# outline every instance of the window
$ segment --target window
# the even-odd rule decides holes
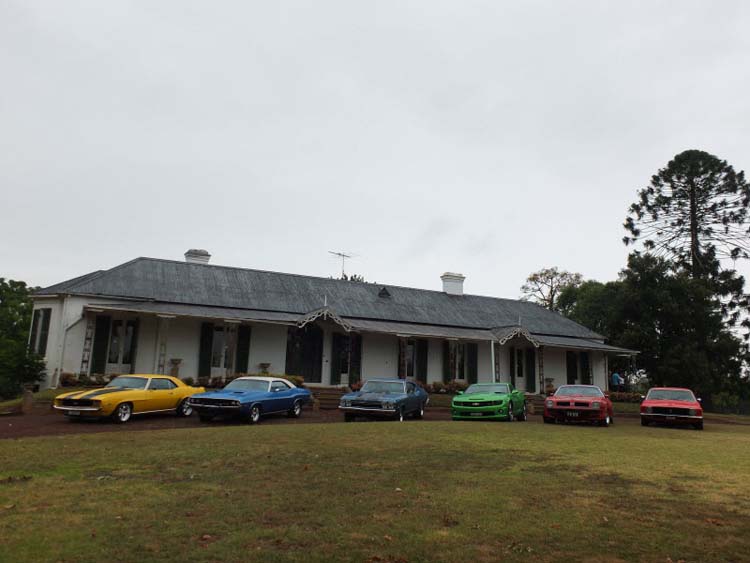
[[[177,386],[171,381],[167,379],[159,378],[153,378],[149,386],[149,389],[154,390],[171,390]]]
[[[286,383],[279,381],[274,381],[271,385],[271,391],[285,391],[289,389],[290,388]]]
[[[51,313],[51,308],[43,308],[34,310],[32,323],[30,343],[30,351],[37,354],[44,356],[46,353],[49,329]]]
[[[416,388],[415,384],[411,383],[412,382],[407,382],[406,386],[407,392],[408,394],[412,394],[415,392]]]
[[[228,359],[227,358],[228,350],[226,334],[222,327],[215,327],[214,330],[211,358],[211,368],[223,368],[229,365]]]

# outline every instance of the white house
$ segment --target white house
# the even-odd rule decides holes
[[[212,265],[207,251],[189,250],[183,262],[141,257],[107,270],[98,271],[42,289],[35,294],[30,347],[46,356],[48,386],[56,386],[62,374],[172,373],[181,377],[224,377],[230,374],[267,372],[303,376],[307,384],[340,385],[371,377],[408,376],[429,383],[456,379],[468,381],[509,381],[530,393],[541,393],[546,386],[583,381],[607,387],[608,355],[631,352],[605,344],[601,335],[530,302],[464,294],[462,274],[443,274],[443,292]]]

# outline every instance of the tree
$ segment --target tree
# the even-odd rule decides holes
[[[650,185],[638,191],[639,201],[631,205],[623,227],[630,233],[622,239],[627,246],[640,240],[648,252],[674,262],[689,271],[694,278],[707,276],[715,272],[721,259],[749,258],[750,251],[748,207],[750,203],[750,187],[746,182],[742,171],[738,173],[726,162],[706,152],[698,150],[687,150],[677,155],[651,179]]]
[[[343,273],[341,278],[338,279],[340,279],[348,281],[360,282],[365,283],[366,280],[365,280],[364,276],[356,274],[349,274]]]
[[[582,276],[578,273],[572,273],[565,271],[559,271],[557,267],[545,268],[529,275],[526,281],[521,287],[522,299],[536,302],[548,309],[554,311],[558,310],[558,297],[561,291],[567,287],[577,287],[582,281]]]
[[[12,396],[18,393],[24,384],[37,382],[41,379],[44,372],[44,362],[38,355],[28,353],[27,342],[33,307],[31,296],[34,290],[21,281],[7,280],[0,278],[0,396]]]

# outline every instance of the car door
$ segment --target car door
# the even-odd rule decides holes
[[[291,387],[285,382],[280,380],[276,380],[271,383],[270,390],[271,400],[270,398],[271,406],[270,410],[275,412],[289,410],[292,408],[294,397],[294,393]]]
[[[520,410],[520,398],[521,392],[515,388],[512,384],[508,384],[510,392],[509,396],[509,400],[510,406],[515,414],[517,412]]]
[[[419,402],[420,402],[419,394],[417,393],[417,389],[415,384],[411,382],[406,382],[407,402],[406,412],[414,412],[420,408]]]
[[[145,410],[159,410],[176,409],[180,396],[176,390],[176,386],[173,382],[166,378],[153,377],[150,382],[147,391],[147,401]]]

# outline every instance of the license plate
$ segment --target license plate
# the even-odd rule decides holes
[[[81,413],[81,411],[73,410],[72,411],[68,411],[68,415],[71,416],[79,416]]]
[[[483,416],[483,413],[475,412],[473,412],[468,414],[471,416]]]
[[[675,421],[676,419],[676,417],[674,416],[667,416],[666,419],[668,421]]]
[[[574,418],[579,416],[579,413],[576,411],[567,411],[566,414],[567,417],[571,417]]]

